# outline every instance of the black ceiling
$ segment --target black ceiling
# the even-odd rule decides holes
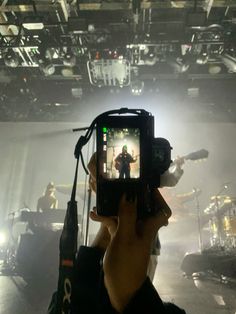
[[[199,108],[204,108],[204,114],[195,113],[200,119],[209,115],[212,120],[236,122],[235,106],[236,58],[236,0],[174,1],[162,0],[158,1],[93,1],[89,0],[73,1],[60,0],[20,1],[2,0],[0,10],[0,93],[0,112],[2,121],[65,120],[75,118],[74,111],[78,103],[82,106],[95,95],[113,95],[127,99],[131,97],[151,100],[157,97],[185,110],[184,104],[197,103]],[[217,113],[217,117],[212,114],[212,107]]]

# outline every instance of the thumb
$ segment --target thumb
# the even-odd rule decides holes
[[[119,217],[118,224],[118,228],[117,232],[118,232],[120,236],[124,236],[127,241],[130,237],[132,238],[135,234],[136,223],[137,215],[137,198],[129,197],[131,198],[127,199],[127,195],[123,193],[119,206],[118,219]]]

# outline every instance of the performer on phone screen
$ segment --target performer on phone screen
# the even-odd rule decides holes
[[[133,163],[137,161],[138,160],[128,153],[127,145],[124,145],[122,148],[122,153],[119,154],[115,159],[115,167],[119,172],[119,178],[130,178],[130,163]]]

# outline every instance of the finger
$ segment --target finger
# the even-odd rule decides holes
[[[117,229],[117,223],[118,225],[117,218],[118,217],[110,216],[112,217],[101,216],[96,213],[93,211],[92,210],[89,214],[90,218],[94,221],[102,223],[103,225],[107,227],[111,235],[114,235]]]
[[[118,217],[117,219],[117,216],[102,216],[97,213],[97,208],[95,207],[93,207],[92,212],[91,210],[89,215],[92,216],[89,218],[96,220],[101,221],[101,219],[106,220],[104,219],[109,219],[109,220],[111,219],[117,221]]]
[[[170,208],[161,194],[158,189],[155,189],[152,194],[153,199],[155,208],[155,212],[157,213],[161,212],[162,214],[168,218],[170,218],[172,214],[172,212]]]
[[[97,209],[95,205],[92,210],[93,212],[97,214]]]
[[[97,153],[95,152],[91,157],[89,162],[87,166],[91,175],[93,179],[96,179],[96,167],[97,157]]]
[[[92,188],[92,191],[96,193],[97,186],[96,183],[96,179],[94,179],[90,174],[89,181],[89,186],[91,190]]]
[[[90,211],[89,216],[93,221],[100,221],[98,222],[104,221],[102,220],[106,217],[100,216],[96,213],[96,209],[94,208],[93,207],[93,211]]]
[[[132,237],[135,233],[136,222],[137,216],[137,198],[135,198],[135,199],[131,197],[127,200],[127,196],[128,195],[124,194],[121,199],[119,206],[118,219],[119,223],[118,224],[118,232],[122,235],[127,238]]]
[[[104,223],[108,223],[114,221],[114,217],[108,217],[99,215],[95,212],[94,211],[90,211],[89,215],[92,220],[95,221],[101,222]]]

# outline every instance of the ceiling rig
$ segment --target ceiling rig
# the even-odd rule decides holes
[[[4,68],[8,76],[15,75],[21,71],[28,71],[33,76],[38,76],[42,79],[68,79],[79,80],[86,84],[100,87],[107,86],[116,86],[121,87],[130,86],[133,91],[133,82],[142,81],[138,86],[143,86],[145,79],[157,79],[164,77],[178,78],[184,76],[191,78],[195,77],[214,78],[218,75],[231,77],[236,71],[236,2],[231,0],[219,1],[143,1],[137,0],[116,2],[96,0],[66,1],[67,0],[49,1],[13,1],[7,0],[2,4],[0,15],[0,68]]]

